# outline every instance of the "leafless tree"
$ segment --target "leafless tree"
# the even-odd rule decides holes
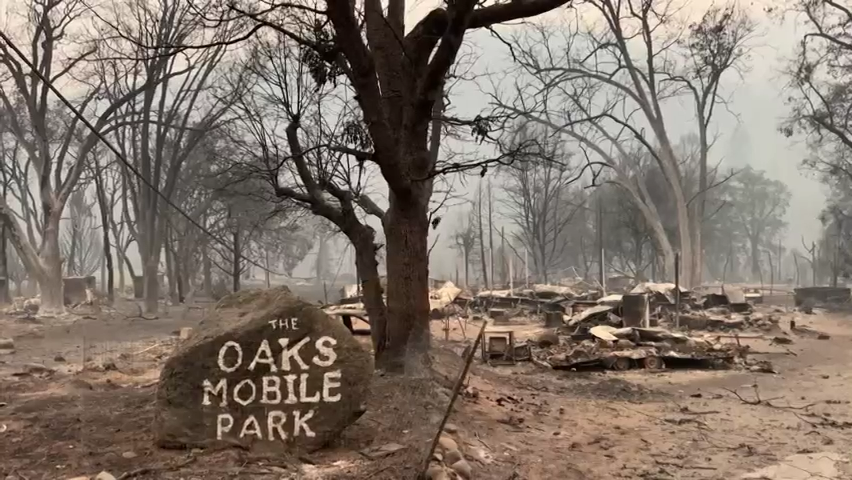
[[[788,73],[790,78],[790,116],[782,126],[782,131],[788,135],[799,133],[805,134],[814,153],[806,163],[811,166],[831,174],[852,178],[852,169],[849,169],[852,147],[852,120],[848,113],[852,96],[845,66],[852,57],[852,45],[848,41],[848,28],[852,23],[852,11],[846,2],[797,0],[789,7],[804,22],[804,30]]]
[[[578,144],[588,159],[588,166],[598,173],[602,167],[609,170],[604,180],[617,184],[628,192],[653,232],[656,245],[664,258],[668,271],[673,271],[674,249],[642,179],[636,177],[634,165],[647,157],[658,166],[675,207],[678,247],[685,259],[682,277],[685,283],[697,282],[695,252],[689,197],[684,190],[680,162],[663,113],[666,102],[689,91],[696,103],[698,129],[705,137],[719,97],[718,86],[723,75],[745,59],[744,51],[754,26],[736,8],[710,9],[700,22],[683,29],[675,17],[677,8],[670,2],[590,0],[577,7],[570,20],[554,28],[539,26],[512,43],[512,52],[528,83],[516,82],[516,99],[512,102],[495,99],[502,111],[531,120],[565,135]]]
[[[487,211],[486,205],[490,203],[490,198],[483,196],[483,192],[482,183],[480,183],[476,192],[477,197],[474,206],[475,216],[476,214],[478,240],[480,257],[481,268],[483,283],[483,287],[490,288],[493,286],[493,278],[491,283],[489,283],[488,257],[486,254],[486,241],[484,233],[484,224],[487,224],[490,230],[491,226],[485,218]]]
[[[66,222],[60,246],[62,254],[66,261],[66,272],[68,276],[88,276],[94,274],[100,266],[102,255],[101,235],[97,230],[98,225],[93,212],[96,201],[88,198],[85,190],[79,189],[73,192],[68,202],[68,221]]]
[[[232,84],[233,90],[226,95],[217,94],[215,89],[224,72],[228,49],[224,44],[209,49],[179,50],[173,46],[192,42],[204,37],[203,23],[194,14],[197,5],[190,2],[165,2],[153,3],[142,0],[126,0],[116,3],[112,11],[102,15],[115,42],[105,42],[113,51],[99,59],[99,73],[103,82],[109,85],[106,94],[109,98],[122,98],[142,84],[156,84],[157,88],[146,88],[141,96],[135,96],[122,107],[121,114],[130,120],[115,130],[115,137],[124,157],[133,162],[136,172],[124,168],[134,221],[127,224],[131,236],[137,243],[142,261],[146,313],[157,313],[159,293],[158,277],[163,248],[167,236],[168,204],[162,199],[174,200],[184,176],[184,169],[191,160],[205,160],[194,153],[203,140],[214,133],[240,93],[239,83]]]
[[[99,43],[76,39],[70,28],[89,10],[83,2],[50,0],[21,2],[27,13],[29,36],[23,44],[32,45],[26,62],[5,42],[0,47],[0,62],[4,75],[0,97],[7,129],[14,135],[22,151],[16,160],[23,163],[17,170],[27,172],[21,183],[25,183],[31,174],[36,183],[32,193],[21,193],[31,201],[26,208],[32,208],[23,215],[32,220],[40,238],[36,239],[29,225],[22,226],[7,203],[0,203],[0,218],[10,230],[9,239],[31,276],[39,283],[42,297],[42,310],[46,312],[63,310],[62,265],[60,246],[60,220],[66,204],[84,171],[88,154],[98,141],[94,132],[86,132],[81,142],[74,141],[83,126],[76,117],[71,118],[63,105],[57,104],[50,94],[50,85],[41,80],[46,79],[51,83],[60,83],[75,79],[85,79],[87,72],[85,68],[98,51]],[[113,128],[116,112],[134,97],[151,86],[149,82],[140,84],[108,102],[100,101],[103,85],[95,81],[77,100],[78,109],[95,118],[93,122],[97,130],[108,131]],[[26,63],[34,64],[37,71],[32,73]]]
[[[710,179],[711,169],[708,165],[708,157],[712,144],[711,126],[716,109],[724,101],[719,94],[722,79],[730,73],[738,73],[747,66],[751,50],[750,46],[757,32],[757,24],[738,4],[732,3],[724,6],[711,5],[704,13],[700,20],[688,25],[688,33],[682,41],[683,57],[682,67],[667,72],[673,81],[682,85],[693,102],[696,118],[698,143],[697,154],[699,167],[697,191],[687,202],[693,209],[690,228],[695,253],[692,257],[692,284],[698,284],[702,279],[702,271],[704,263],[702,233],[708,209],[708,191],[714,186]]]
[[[10,260],[9,258],[12,253],[8,247],[8,228],[5,222],[0,222],[0,280],[0,304],[8,303],[11,299],[10,292]],[[6,162],[6,143],[8,135],[4,134],[0,134],[0,147],[3,153],[0,157],[0,193],[4,203],[8,203],[9,191],[13,181],[10,169],[14,162]]]
[[[643,220],[634,203],[622,189],[605,186],[598,189],[596,193],[600,196],[604,206],[602,218],[604,234],[603,238],[606,255],[605,260],[610,269],[622,275],[630,276],[638,281],[646,279],[646,271],[657,258],[652,243],[651,232]]]
[[[242,178],[239,182],[229,182],[212,213],[217,214],[218,209],[223,217],[218,222],[220,228],[213,230],[216,234],[228,239],[228,245],[216,244],[211,246],[213,263],[219,270],[230,278],[233,292],[241,289],[241,279],[249,273],[251,268],[272,269],[279,273],[278,265],[283,265],[286,274],[290,273],[294,267],[304,259],[312,247],[313,232],[300,226],[300,216],[292,204],[258,196],[250,191],[263,188],[259,184]],[[267,265],[265,258],[270,258]]]
[[[568,247],[567,243],[562,241],[575,213],[583,206],[572,190],[572,183],[578,180],[577,169],[572,166],[571,152],[566,151],[564,142],[553,141],[548,132],[541,131],[540,152],[515,159],[512,165],[502,170],[505,178],[503,203],[507,210],[507,216],[516,228],[516,235],[531,257],[535,275],[542,281],[549,283],[549,273],[556,267],[564,264]],[[520,128],[516,133],[519,141],[526,141],[525,137],[536,134],[535,129]]]
[[[830,268],[832,272],[832,283],[836,283],[837,276],[849,270],[849,262],[845,257],[844,238],[849,235],[851,222],[844,216],[849,215],[852,195],[852,117],[849,112],[852,105],[852,86],[848,74],[848,65],[852,57],[852,44],[849,40],[849,28],[852,24],[852,8],[847,1],[812,1],[798,0],[789,4],[785,13],[792,13],[800,23],[802,34],[789,68],[789,116],[780,128],[788,136],[803,135],[811,152],[804,161],[804,166],[817,173],[831,191],[827,207],[823,213],[823,234],[818,243],[814,242],[809,246],[802,244],[808,254],[805,258],[812,270],[812,282],[815,286],[822,275]]]
[[[115,223],[114,211],[116,204],[115,193],[117,189],[112,188],[110,192],[108,169],[99,158],[99,152],[97,148],[92,154],[89,170],[95,189],[95,196],[100,216],[101,240],[103,251],[103,261],[107,279],[102,279],[101,289],[105,289],[108,301],[111,305],[115,297],[115,266],[112,243],[112,239],[117,237],[113,227]],[[121,273],[121,285],[123,288],[123,273]]]
[[[380,364],[387,343],[386,310],[376,255],[381,246],[377,244],[375,229],[361,217],[369,214],[384,223],[385,213],[365,192],[369,171],[364,164],[368,156],[369,138],[358,121],[349,114],[351,106],[344,102],[339,103],[340,119],[337,125],[328,125],[322,115],[322,106],[334,103],[333,85],[317,71],[309,68],[303,57],[311,51],[279,33],[252,39],[249,57],[244,64],[253,81],[251,88],[237,103],[233,140],[237,152],[231,172],[246,179],[258,179],[266,184],[272,195],[295,202],[307,210],[327,220],[348,238],[355,249],[356,265],[363,287],[364,303],[370,319],[376,358]]]
[[[312,51],[327,74],[345,77],[354,94],[370,143],[365,160],[377,166],[390,191],[388,209],[383,223],[387,245],[388,283],[387,302],[389,323],[388,366],[393,371],[402,370],[409,358],[415,366],[428,361],[426,352],[430,343],[429,325],[428,234],[431,225],[429,216],[434,177],[447,170],[439,170],[437,152],[431,145],[435,135],[430,135],[447,76],[456,59],[467,31],[544,13],[566,4],[568,0],[530,0],[481,6],[470,0],[435,9],[409,28],[405,24],[405,0],[392,0],[386,7],[380,2],[368,1],[358,13],[350,1],[330,0],[323,10],[309,6],[264,2],[247,7],[233,3],[228,5],[228,15],[216,15],[217,19],[232,18],[236,13],[255,22],[255,31],[265,27],[278,31]],[[312,32],[298,31],[298,25],[317,25]],[[453,165],[454,172],[465,168]]]
[[[453,242],[452,247],[461,254],[464,268],[464,281],[463,286],[467,289],[470,285],[470,269],[472,257],[475,248],[477,244],[478,235],[478,231],[476,227],[476,217],[474,209],[470,208],[467,213],[462,215],[460,219],[459,226],[453,234]]]

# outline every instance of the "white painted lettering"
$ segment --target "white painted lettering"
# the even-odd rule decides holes
[[[329,367],[333,365],[336,360],[337,356],[333,348],[337,343],[335,338],[328,336],[323,336],[316,341],[315,344],[318,354],[313,357],[312,362],[320,367]],[[325,358],[321,360],[320,355]]]
[[[221,371],[228,373],[236,371],[242,363],[243,352],[239,344],[233,341],[228,341],[220,348],[218,358],[218,365]],[[230,367],[225,365],[225,356],[229,348],[234,348],[237,354],[237,359],[234,365]]]
[[[286,413],[279,411],[270,411],[267,416],[268,440],[273,441],[275,440],[275,432],[276,429],[281,440],[286,440],[287,436],[283,428],[284,423],[286,419]]]
[[[224,414],[219,414],[217,418],[217,440],[221,440],[224,433],[228,433],[234,425],[234,420],[232,415],[226,413]]]
[[[325,402],[337,402],[341,400],[341,394],[339,393],[331,394],[330,390],[333,388],[337,388],[341,386],[340,380],[342,375],[340,369],[335,371],[327,372],[324,373],[323,378],[322,401]]]
[[[234,389],[233,396],[235,401],[241,405],[245,406],[254,401],[256,396],[256,388],[252,379],[244,379],[236,385]],[[251,393],[248,398],[241,398],[240,393],[241,389],[246,385],[250,386]]]
[[[311,339],[306,336],[297,343],[288,349],[289,342],[289,338],[280,338],[278,341],[282,348],[281,359],[281,371],[291,371],[291,364],[290,360],[293,359],[299,364],[301,370],[305,370],[308,369],[308,365],[304,361],[299,355],[299,350]]]
[[[263,439],[259,424],[254,415],[250,415],[245,421],[239,435],[240,438],[244,438],[248,435],[253,435],[261,440]]]
[[[261,343],[254,358],[248,368],[251,372],[254,370],[256,365],[260,363],[268,365],[271,372],[277,372],[277,368],[268,341],[264,339]]]
[[[286,319],[275,319],[268,322],[274,329],[283,329],[294,330],[298,329],[298,318],[294,317]]]
[[[313,396],[309,397],[307,392],[309,375],[308,373],[302,373],[300,376],[300,396],[299,400],[303,403],[318,403],[320,400],[320,392],[316,391]]]
[[[285,404],[295,404],[299,402],[295,394],[295,381],[297,377],[295,374],[290,374],[288,375],[284,375],[283,377],[286,383],[287,397],[284,401]]]
[[[281,388],[281,378],[277,376],[264,376],[262,379],[262,394],[260,403],[265,404],[280,404],[282,399]],[[274,398],[270,398],[270,394],[274,394]]]
[[[227,407],[227,382],[224,378],[219,380],[215,387],[212,384],[209,380],[205,379],[203,382],[203,398],[202,405],[211,405],[209,396],[211,393],[220,397],[219,407]]]
[[[304,430],[305,436],[310,437],[315,437],[315,433],[311,430],[307,424],[307,421],[312,418],[314,414],[314,410],[312,409],[302,418],[301,413],[299,410],[294,411],[293,415],[294,419],[294,437],[298,437],[300,433],[300,430]]]

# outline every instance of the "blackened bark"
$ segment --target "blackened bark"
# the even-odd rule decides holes
[[[371,228],[361,225],[358,232],[354,232],[350,238],[355,249],[356,259],[356,267],[360,283],[363,302],[369,318],[376,368],[386,369],[386,352],[388,344],[388,332],[387,311],[384,300],[384,293],[378,271],[378,263],[376,257],[376,246],[373,239],[374,235]]]
[[[487,266],[486,264],[485,247],[483,227],[482,218],[483,214],[482,207],[482,203],[481,186],[478,191],[478,202],[477,206],[478,210],[477,218],[478,222],[478,232],[480,252],[481,264],[483,275],[483,287],[487,289],[489,287]]]
[[[178,280],[176,272],[176,261],[172,244],[173,240],[173,235],[172,228],[168,224],[165,228],[164,248],[166,268],[166,272],[168,279],[169,299],[173,305],[178,303],[177,292],[177,284]]]
[[[11,302],[9,286],[10,282],[8,273],[7,254],[7,228],[4,222],[0,222],[0,304],[5,304]]]
[[[240,233],[238,228],[235,228],[233,232],[232,268],[232,284],[233,292],[238,292],[241,287],[240,283],[241,269],[240,252],[241,248],[240,243]]]
[[[111,305],[114,301],[114,271],[113,260],[110,241],[110,218],[111,212],[108,212],[106,196],[100,173],[99,166],[94,176],[93,174],[96,190],[103,233],[103,250],[106,267],[107,278],[107,282],[106,286],[108,302]]]
[[[396,372],[419,368],[428,364],[428,350],[430,345],[429,314],[428,249],[428,204],[431,191],[416,189],[406,202],[401,200],[391,193],[385,228],[387,243],[388,317],[393,319],[388,328],[389,342],[387,360],[388,370]]]
[[[212,283],[212,263],[210,259],[208,250],[210,246],[206,245],[203,248],[202,258],[203,280],[203,287],[205,296],[211,297],[212,295],[213,288]]]

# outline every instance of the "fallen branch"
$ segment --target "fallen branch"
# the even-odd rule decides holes
[[[794,415],[800,420],[814,427],[825,427],[843,429],[852,428],[852,422],[842,421],[838,421],[826,416],[813,413],[809,413],[801,414],[794,412]]]
[[[144,315],[142,308],[140,304],[136,303],[135,305],[137,308],[137,315],[124,315],[126,320],[132,320],[138,318],[144,320],[155,320],[159,318],[158,316],[148,316]]]
[[[482,326],[474,342],[473,346],[468,353],[461,373],[457,379],[449,402],[436,434],[434,436],[430,447],[424,461],[419,478],[426,480],[426,472],[428,468],[436,447],[453,408],[454,403],[458,396],[463,385],[473,359],[475,356],[488,322],[483,322]]]
[[[780,410],[790,411],[800,420],[814,427],[822,427],[842,429],[852,428],[852,422],[840,421],[834,419],[826,415],[806,411],[820,402],[809,403],[800,406],[786,405],[777,405],[770,402],[784,397],[777,397],[770,399],[761,399],[759,393],[758,387],[755,383],[752,387],[755,393],[755,400],[746,399],[735,390],[724,389],[733,394],[741,401],[749,405],[761,405]],[[805,411],[805,413],[798,413],[798,411]]]
[[[750,385],[754,391],[755,398],[751,400],[744,397],[736,390],[725,388],[722,389],[734,395],[738,399],[742,402],[748,405],[764,405],[772,407],[774,406],[769,402],[784,397],[776,397],[769,399],[761,399],[760,396],[757,384]]]

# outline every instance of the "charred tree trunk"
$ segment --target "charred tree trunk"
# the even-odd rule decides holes
[[[478,191],[478,215],[477,213],[479,244],[480,248],[481,266],[483,274],[483,287],[487,289],[489,287],[487,266],[487,262],[485,254],[485,248],[483,224],[482,196],[481,185]]]
[[[174,252],[173,254],[176,295],[177,302],[181,304],[185,302],[185,292],[187,291],[186,276],[188,269],[186,265],[189,256],[187,252],[183,252],[182,247],[182,242],[176,239],[173,239]]]
[[[123,295],[126,287],[125,270],[124,262],[120,255],[118,257],[118,287],[119,295]]]
[[[62,261],[59,240],[59,233],[60,217],[58,212],[54,212],[48,217],[46,227],[43,233],[43,245],[38,258],[39,264],[35,275],[41,292],[41,304],[40,311],[49,315],[64,312],[63,278]]]
[[[371,337],[374,349],[374,355],[376,367],[382,369],[386,368],[386,354],[388,343],[388,320],[382,285],[378,270],[378,263],[376,259],[377,248],[374,242],[374,233],[371,228],[362,226],[358,232],[347,233],[354,247],[357,273],[360,281],[362,299],[370,321]]]
[[[144,284],[144,303],[145,313],[154,315],[158,312],[159,304],[159,292],[160,288],[159,279],[159,268],[160,260],[159,255],[150,255],[144,261],[142,276]]]
[[[760,258],[759,243],[757,238],[750,238],[751,264],[751,269],[752,279],[754,280],[762,278],[762,271]]]
[[[0,278],[4,279],[0,287],[0,304],[8,303],[11,301],[10,290],[10,282],[8,264],[8,227],[4,221],[0,217]],[[9,180],[6,169],[0,167],[0,180],[2,180],[2,201],[5,205],[8,194]]]
[[[467,288],[469,287],[469,275],[470,257],[470,253],[468,249],[465,249],[463,253],[464,261],[464,287]]]
[[[212,275],[212,263],[209,256],[208,246],[206,244],[202,250],[202,255],[203,283],[203,287],[205,296],[211,297],[213,292]]]
[[[396,371],[415,369],[428,364],[428,351],[430,344],[429,314],[428,247],[428,204],[431,192],[424,184],[413,187],[410,197],[404,200],[391,193],[385,228],[387,244],[388,305],[388,317],[394,319],[389,325],[388,369]]]
[[[66,275],[71,276],[76,275],[76,255],[78,239],[76,220],[72,214],[71,223],[71,242],[68,254]]]
[[[111,214],[107,207],[107,201],[99,166],[93,176],[95,185],[103,234],[103,250],[107,281],[105,286],[109,304],[114,303],[114,271],[110,240],[110,218]],[[123,285],[123,274],[122,276],[122,287]]]
[[[0,304],[4,304],[9,303],[11,299],[10,294],[10,281],[8,269],[7,228],[4,222],[0,221]]]
[[[168,278],[169,299],[173,305],[179,303],[178,298],[178,293],[177,284],[179,280],[177,273],[177,262],[175,255],[173,241],[173,232],[171,226],[166,226],[166,232],[164,245],[165,255],[166,271]]]
[[[232,236],[233,245],[232,252],[232,286],[233,292],[237,292],[240,290],[241,264],[240,253],[241,249],[240,240],[240,233],[239,228],[235,225]]]
[[[146,206],[137,210],[137,243],[142,263],[142,273],[144,285],[144,310],[147,315],[156,315],[159,308],[160,290],[161,286],[159,272],[165,233],[165,220],[160,217],[159,198],[155,192],[146,189],[141,192],[141,204]]]
[[[489,270],[492,286],[496,277],[494,270],[494,261],[493,254],[494,256],[493,227],[493,216],[492,193],[491,185],[489,180],[488,185],[488,215],[489,237]]]
[[[127,250],[130,244],[130,240],[122,247],[118,248],[121,260],[126,268],[131,279],[137,276],[134,267],[127,254]]]

